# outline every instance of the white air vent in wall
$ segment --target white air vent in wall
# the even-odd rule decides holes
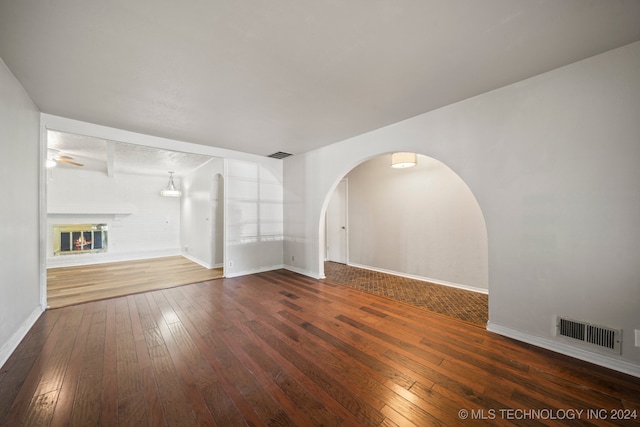
[[[589,346],[614,353],[621,354],[622,332],[620,329],[616,329],[595,325],[585,322],[575,320],[560,316],[556,316],[556,335],[571,338],[580,341]]]

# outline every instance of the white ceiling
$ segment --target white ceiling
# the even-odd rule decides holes
[[[172,171],[177,176],[182,176],[196,169],[214,158],[207,156],[166,150],[131,144],[112,141],[91,137],[49,130],[47,140],[50,156],[68,156],[72,162],[83,165],[79,166],[59,161],[55,167],[80,171],[98,171],[114,176],[121,174],[150,175],[162,175],[169,176],[168,172]],[[111,151],[110,156],[107,151]]]
[[[142,133],[263,155],[281,151],[297,154],[390,124],[585,58],[640,39],[640,1],[636,0],[275,0],[193,0],[189,1],[151,0],[122,1],[86,0],[49,1],[33,0],[0,0],[0,55],[42,111],[46,113]]]

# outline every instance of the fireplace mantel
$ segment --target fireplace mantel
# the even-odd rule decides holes
[[[49,205],[47,208],[47,214],[52,215],[130,215],[136,213],[136,206],[126,204],[122,205],[108,205],[103,206],[74,204],[66,204],[64,205]]]

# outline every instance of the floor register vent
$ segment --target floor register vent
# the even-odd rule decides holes
[[[586,322],[573,320],[559,316],[557,316],[556,325],[556,335],[563,336],[578,340],[588,345],[593,348],[596,348],[619,354],[621,353],[622,334],[621,330],[590,324]]]

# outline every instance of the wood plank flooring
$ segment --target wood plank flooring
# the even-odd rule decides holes
[[[141,260],[69,267],[51,268],[47,270],[47,301],[49,308],[57,308],[75,304],[177,286],[220,278],[224,275],[222,268],[208,269],[182,256],[175,256]]]
[[[635,378],[501,337],[469,323],[323,280],[319,281],[282,270],[254,275],[205,282],[45,311],[0,372],[0,426],[34,425],[175,426],[203,425],[218,426],[390,426],[523,425],[637,425],[640,408],[640,379]],[[630,418],[635,414],[636,420],[612,420],[614,415]]]

